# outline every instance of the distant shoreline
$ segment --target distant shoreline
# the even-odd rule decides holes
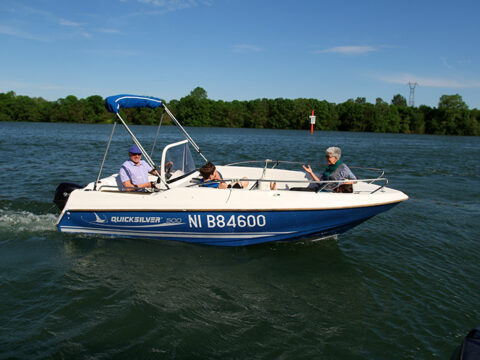
[[[367,103],[365,98],[350,99],[343,103],[337,104],[315,99],[261,99],[225,102],[220,100],[209,100],[204,89],[196,87],[188,96],[168,102],[168,107],[184,126],[207,127],[286,129],[305,129],[310,126],[309,116],[314,109],[316,118],[315,131],[342,131],[386,133],[454,135],[476,136],[480,135],[480,110],[467,108],[460,95],[442,95],[437,109],[423,105],[416,107],[407,106],[405,97],[396,94],[389,104],[378,97],[375,104]],[[104,108],[104,99],[97,94],[81,100],[72,95],[53,101],[19,95],[11,91],[7,93],[0,93],[0,121],[103,124],[112,124],[115,118]],[[134,125],[156,125],[160,122],[163,112],[162,108],[154,109],[122,109],[128,122]],[[173,124],[167,115],[161,124],[168,125]]]

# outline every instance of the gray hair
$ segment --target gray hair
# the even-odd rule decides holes
[[[341,149],[338,147],[330,147],[326,149],[326,155],[330,155],[334,157],[338,160],[341,158]]]

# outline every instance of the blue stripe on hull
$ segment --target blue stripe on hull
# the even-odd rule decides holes
[[[168,212],[158,211],[133,211],[129,212],[115,211],[67,211],[57,226],[61,232],[100,234],[123,237],[150,238],[212,245],[231,246],[241,246],[276,241],[290,241],[308,238],[317,238],[341,233],[380,213],[392,208],[396,203],[392,204],[344,209],[322,210],[259,211],[195,211],[191,212],[179,211]]]

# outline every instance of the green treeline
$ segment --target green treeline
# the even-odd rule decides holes
[[[480,111],[476,109],[470,110],[460,95],[442,95],[437,108],[433,108],[423,105],[419,107],[409,107],[404,97],[398,94],[393,97],[390,104],[377,97],[375,104],[367,103],[365,98],[350,99],[343,103],[337,104],[315,99],[258,99],[246,101],[235,101],[228,102],[208,99],[205,89],[198,87],[179,100],[171,100],[167,105],[180,122],[186,126],[205,126],[284,129],[308,129],[310,111],[315,110],[317,130],[334,130],[347,131],[457,135],[480,135]],[[0,121],[59,122],[92,123],[113,123],[114,116],[105,110],[103,97],[96,95],[84,99],[79,99],[71,95],[56,101],[48,101],[42,98],[33,98],[17,95],[13,92],[0,93]],[[152,110],[143,108],[121,110],[129,123],[154,125],[159,123],[162,113],[161,109]],[[163,123],[171,123],[167,115]]]

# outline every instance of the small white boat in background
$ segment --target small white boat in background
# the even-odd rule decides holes
[[[63,183],[57,188],[55,201],[62,210],[57,225],[60,232],[99,234],[114,236],[159,239],[211,245],[240,246],[279,241],[313,240],[339,234],[409,198],[403,192],[386,187],[388,180],[381,175],[375,178],[358,180],[353,184],[353,193],[340,193],[324,191],[306,191],[310,184],[317,183],[320,189],[332,181],[314,182],[305,172],[279,168],[289,162],[266,160],[259,167],[247,162],[216,166],[226,182],[248,177],[249,185],[245,188],[232,188],[223,190],[202,186],[201,178],[190,151],[190,145],[206,160],[200,149],[161,100],[157,98],[131,95],[119,95],[106,98],[106,108],[115,114],[141,151],[145,160],[154,168],[166,170],[159,172],[160,182],[156,188],[147,192],[125,191],[117,173],[101,179],[101,170],[96,180],[82,188],[70,183]],[[163,150],[160,166],[155,164],[120,115],[118,109],[132,107],[162,108],[185,135],[186,139],[166,146]],[[277,185],[275,191],[269,188],[274,181]]]

